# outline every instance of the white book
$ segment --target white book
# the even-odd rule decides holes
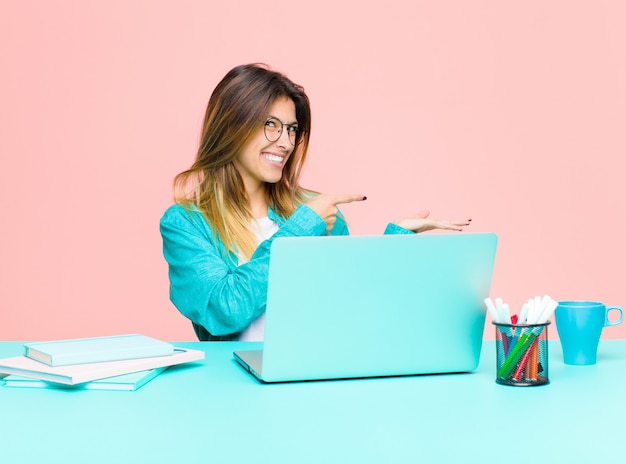
[[[74,385],[70,385],[11,374],[4,378],[4,387],[31,388],[58,389],[73,390],[105,390],[128,391],[133,391],[137,390],[163,372],[168,367],[159,368],[136,372],[97,380],[90,381]]]
[[[174,354],[166,356],[133,359],[61,366],[49,366],[38,361],[22,356],[0,359],[0,373],[9,374],[14,374],[26,377],[50,381],[68,385],[74,385],[95,380],[146,370],[175,365],[204,359],[205,355],[203,351],[190,349],[174,348]]]

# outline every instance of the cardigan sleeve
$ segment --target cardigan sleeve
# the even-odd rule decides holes
[[[163,253],[169,267],[170,299],[179,311],[191,321],[204,327],[213,335],[225,335],[242,331],[265,310],[269,264],[269,252],[272,240],[279,237],[326,235],[326,226],[322,218],[305,205],[301,205],[280,227],[273,237],[261,243],[249,261],[238,266],[236,257],[228,256],[224,246],[215,236],[201,213],[175,204],[166,211],[160,222],[160,229],[163,241]],[[342,220],[343,226],[337,226],[337,234],[348,233]]]
[[[415,232],[409,230],[397,225],[393,223],[389,223],[386,228],[384,232],[384,234],[415,234]]]

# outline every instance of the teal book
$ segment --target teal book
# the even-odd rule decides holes
[[[26,377],[13,374],[4,377],[4,387],[33,388],[75,390],[104,390],[133,391],[137,390],[163,372],[168,367],[163,367],[126,374],[82,383],[74,385],[70,385]]]
[[[24,344],[25,351],[24,355],[30,358],[51,366],[63,366],[77,364],[113,361],[170,355],[174,353],[174,348],[171,344],[139,334],[123,335],[51,341]]]
[[[203,351],[190,349],[174,348],[174,354],[163,356],[150,357],[112,361],[89,363],[60,366],[50,366],[25,356],[19,356],[0,359],[0,374],[15,374],[20,376],[71,385],[142,371],[181,364],[204,359],[205,355]]]

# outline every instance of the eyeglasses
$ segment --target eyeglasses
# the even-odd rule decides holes
[[[299,137],[304,131],[299,129],[297,125],[286,124],[276,118],[272,117],[267,119],[264,125],[264,131],[266,139],[271,142],[275,142],[281,137],[283,129],[286,128],[290,143],[295,146]]]

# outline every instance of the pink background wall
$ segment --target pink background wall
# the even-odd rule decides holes
[[[24,340],[78,337],[137,332],[169,340],[195,340],[190,324],[171,304],[157,221],[170,202],[172,177],[193,161],[206,100],[221,77],[234,65],[263,60],[305,86],[313,105],[313,139],[304,185],[329,193],[364,192],[369,200],[343,208],[354,234],[381,233],[387,221],[428,207],[439,218],[468,214],[474,219],[470,232],[496,231],[500,240],[492,291],[517,310],[526,298],[546,293],[557,299],[596,299],[626,306],[625,262],[626,190],[623,182],[626,152],[626,3],[619,1],[397,1],[379,2],[343,1],[279,2],[275,8],[263,2],[97,0],[71,1],[0,0],[0,214],[0,340]],[[626,337],[625,325],[604,330],[604,338]]]

